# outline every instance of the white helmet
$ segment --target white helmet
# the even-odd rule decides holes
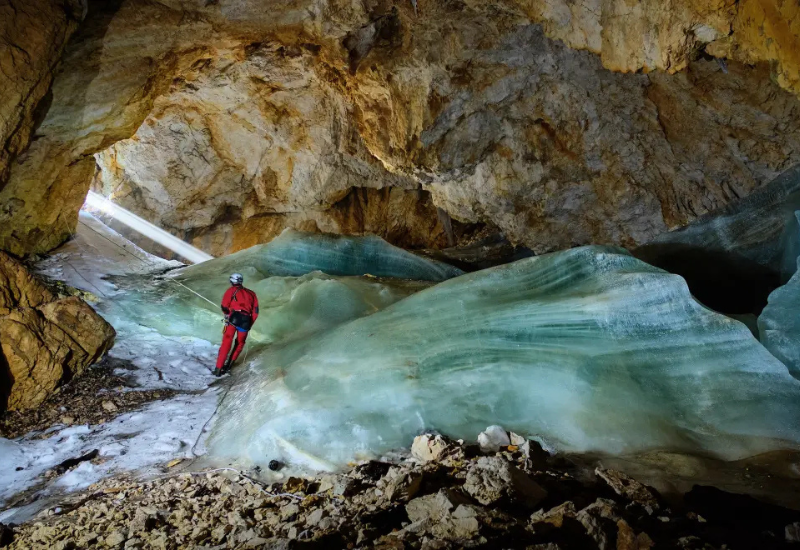
[[[243,276],[239,273],[233,273],[230,277],[230,283],[234,285],[238,285],[243,284]]]

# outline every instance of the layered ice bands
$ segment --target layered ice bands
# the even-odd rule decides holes
[[[147,284],[131,290],[104,309],[104,314],[119,326],[131,320],[169,336],[194,336],[217,342],[220,337],[222,315],[218,304],[229,285],[229,275],[234,272],[243,273],[247,287],[255,291],[259,298],[261,315],[251,332],[251,343],[272,343],[301,338],[361,316],[373,313],[437,281],[460,275],[462,271],[446,264],[423,258],[393,246],[378,237],[340,237],[287,230],[270,243],[256,246],[226,257],[215,259],[168,274],[158,285]]]
[[[320,271],[330,275],[345,276],[368,275],[439,282],[460,275],[463,271],[450,265],[421,257],[394,246],[376,236],[348,237],[324,234],[313,234],[287,229],[278,237],[263,245],[258,245],[215,261],[187,268],[184,272],[187,277],[195,278],[212,275],[221,276],[236,270],[244,274],[260,272],[261,276],[299,276],[315,271]]]
[[[785,364],[794,377],[800,379],[800,210],[795,213],[795,223],[787,228],[787,235],[784,240],[785,248],[785,266],[793,265],[795,271],[787,283],[773,291],[769,296],[767,305],[758,319],[760,339],[764,346]],[[788,268],[784,272],[791,274]]]
[[[400,447],[422,429],[435,429],[455,437],[472,438],[487,425],[498,423],[521,434],[540,437],[562,450],[625,453],[655,449],[708,453],[732,459],[773,449],[800,447],[800,382],[790,376],[786,368],[759,344],[744,325],[703,307],[692,298],[683,279],[638,261],[620,249],[582,247],[465,275],[412,295],[375,314],[346,323],[316,337],[264,352],[238,381],[223,404],[210,444],[211,454],[224,459],[245,457],[256,464],[278,459],[314,468],[334,468],[352,460]]]
[[[380,280],[363,277],[335,277],[316,272],[299,277],[263,277],[259,271],[245,277],[245,285],[257,293],[260,304],[260,316],[250,332],[249,343],[273,343],[302,338],[364,315],[369,315],[417,291],[429,287],[430,283],[402,280]],[[219,304],[224,293],[230,285],[226,271],[215,274],[201,275],[195,273],[190,277],[181,277],[184,287],[166,278],[154,286],[142,285],[142,289],[130,289],[111,303],[102,305],[102,313],[116,326],[121,327],[132,322],[155,330],[162,335],[199,337],[218,344],[221,337],[223,316]],[[206,301],[186,288],[193,290],[212,301]],[[206,263],[210,266],[221,260],[212,260]]]

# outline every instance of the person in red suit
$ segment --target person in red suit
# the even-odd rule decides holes
[[[248,332],[258,317],[259,311],[258,299],[255,293],[243,286],[243,276],[237,272],[230,276],[231,287],[225,292],[220,306],[225,316],[225,324],[221,346],[219,352],[214,375],[219,376],[229,371],[231,366],[239,356],[244,348]],[[229,359],[228,357],[235,335],[236,343]]]

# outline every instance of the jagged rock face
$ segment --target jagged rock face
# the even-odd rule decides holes
[[[207,53],[174,81],[169,92],[156,100],[155,107],[133,138],[121,141],[97,155],[99,190],[157,224],[187,237],[214,254],[223,254],[270,240],[286,227],[340,233],[375,233],[410,247],[448,244],[445,228],[428,194],[421,191],[412,177],[392,174],[370,154],[353,123],[348,99],[317,74],[315,56],[300,48],[288,53],[278,42]]]
[[[6,0],[0,6],[0,89],[4,90],[0,98],[0,190],[7,178],[10,164],[18,154],[26,148],[35,129],[37,110],[46,112],[46,96],[52,83],[54,70],[69,37],[75,30],[86,9],[85,0]]]
[[[102,356],[112,345],[115,334],[114,329],[77,296],[59,298],[33,277],[22,264],[0,252],[0,351],[0,409],[19,410],[31,408],[39,404],[64,380],[79,373]]]
[[[336,73],[309,48],[299,48],[289,55],[278,43],[247,53],[243,62],[204,63],[202,70],[160,101],[135,136],[98,155],[102,188],[131,209],[179,232],[194,231],[214,235],[193,243],[220,255],[270,238],[286,225],[337,232],[382,231],[353,226],[330,211],[347,189],[386,186],[406,190],[420,184],[432,194],[434,203],[462,222],[495,224],[511,238],[541,252],[592,242],[635,246],[751,191],[800,159],[800,103],[768,81],[766,70],[731,63],[727,74],[713,61],[694,62],[684,74],[621,75],[607,71],[596,56],[572,50],[547,38],[537,25],[517,25],[475,10],[467,13],[439,13],[406,29],[401,22],[373,24],[373,34],[388,33],[369,48],[350,36],[350,70]],[[431,207],[418,218],[427,226],[438,221]],[[424,233],[413,243],[441,245],[442,238],[425,239]],[[214,220],[234,218],[223,230]]]
[[[771,7],[769,0],[723,3],[595,1],[581,4],[532,0],[420,2],[322,0],[270,5],[252,1],[224,2],[126,0],[101,7],[90,15],[66,54],[62,71],[53,88],[53,103],[35,142],[13,172],[0,201],[14,206],[4,213],[4,248],[18,254],[49,250],[69,233],[97,162],[96,185],[139,214],[219,255],[268,239],[285,227],[340,232],[375,232],[405,246],[439,246],[456,240],[467,229],[448,230],[451,220],[495,225],[513,240],[541,252],[583,243],[639,244],[749,192],[800,159],[799,103],[791,93],[797,82],[795,6]],[[768,66],[693,60],[699,49],[752,63],[772,61],[777,83],[771,83]],[[363,195],[370,207],[354,211],[346,200]],[[644,69],[680,73],[620,74]]]

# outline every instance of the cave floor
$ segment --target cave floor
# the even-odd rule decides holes
[[[4,523],[25,521],[65,494],[90,488],[100,481],[133,472],[146,476],[161,473],[172,460],[193,458],[204,453],[203,438],[210,428],[221,390],[209,372],[216,356],[216,345],[201,339],[167,337],[149,329],[131,324],[113,323],[117,332],[115,345],[106,358],[65,386],[34,414],[26,415],[24,420],[10,416],[3,421],[1,435],[16,439],[0,439],[0,450],[5,458],[0,465],[0,519]],[[130,281],[145,284],[151,273],[162,272],[183,265],[149,255],[89,215],[81,213],[77,232],[72,239],[35,265],[40,274],[84,291],[102,315],[103,306],[123,290],[114,281],[114,277],[134,275]],[[92,458],[63,467],[63,462],[93,455]]]
[[[68,500],[129,478],[151,478],[162,474],[220,466],[204,460],[204,439],[212,427],[218,403],[228,382],[210,376],[218,346],[202,339],[164,336],[148,328],[116,323],[117,340],[108,358],[62,389],[44,408],[24,421],[4,421],[0,435],[17,439],[0,439],[0,450],[7,459],[0,463],[0,517],[0,523],[24,522]],[[580,471],[590,471],[597,465],[619,469],[657,488],[662,494],[680,496],[695,484],[712,485],[729,491],[749,494],[774,503],[800,510],[800,453],[774,453],[736,462],[724,463],[707,458],[665,453],[652,453],[633,457],[566,456]],[[104,304],[131,284],[146,284],[151,273],[163,272],[179,265],[147,254],[88,215],[82,214],[76,237],[36,265],[40,273],[92,294],[102,314]]]

